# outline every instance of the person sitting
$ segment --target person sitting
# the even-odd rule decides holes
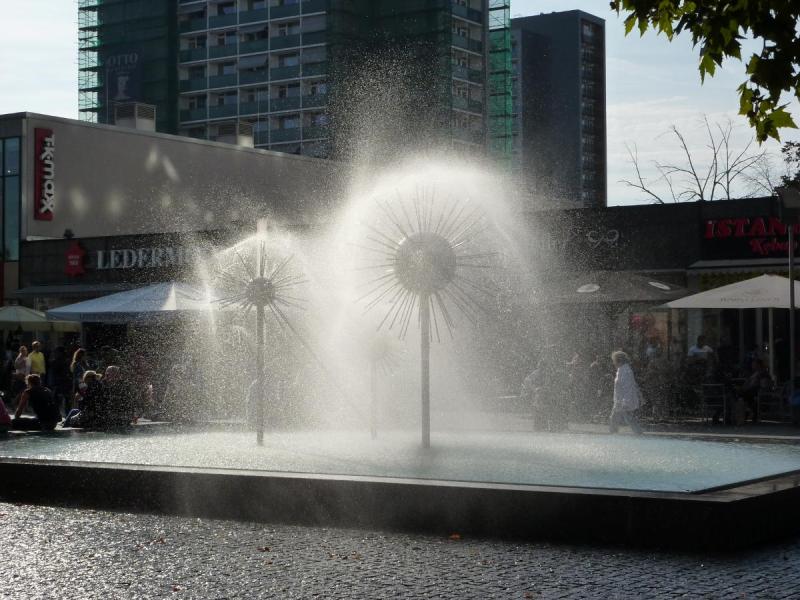
[[[757,423],[759,419],[758,408],[758,395],[763,390],[771,388],[773,382],[769,372],[764,362],[760,359],[755,359],[752,364],[752,373],[743,385],[739,389],[739,394],[746,404],[749,414],[753,423]]]
[[[120,429],[129,427],[135,416],[135,409],[133,400],[129,391],[129,387],[123,379],[120,367],[113,365],[108,365],[105,371],[101,382],[105,393],[104,397],[106,402],[104,410],[101,417],[104,427],[108,429]]]
[[[22,393],[11,425],[13,429],[24,430],[35,430],[52,431],[61,419],[59,408],[52,392],[42,385],[40,376],[36,374],[28,374],[26,378],[26,388]],[[22,416],[29,404],[36,416],[32,417]]]
[[[4,401],[1,395],[0,398],[0,434],[7,433],[10,428],[11,424],[11,419],[8,412]]]
[[[61,427],[77,427],[89,429],[100,428],[101,422],[100,416],[105,402],[103,388],[94,370],[85,370],[82,376],[82,380],[78,385],[76,394],[78,407],[71,409]]]

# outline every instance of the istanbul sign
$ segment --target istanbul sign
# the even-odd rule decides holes
[[[36,128],[34,138],[35,161],[34,166],[34,219],[49,221],[53,220],[55,205],[55,137],[52,129]]]
[[[705,221],[704,236],[705,240],[714,241],[721,241],[725,240],[743,242],[747,244],[751,253],[758,256],[787,255],[789,246],[787,236],[788,229],[786,224],[776,217],[742,217],[711,220]],[[794,235],[800,234],[800,224],[793,224]]]

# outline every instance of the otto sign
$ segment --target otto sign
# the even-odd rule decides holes
[[[100,270],[119,269],[140,269],[178,267],[189,264],[196,258],[199,253],[197,249],[178,247],[141,247],[143,248],[128,249],[98,250],[96,254],[96,269]]]
[[[52,129],[36,128],[34,138],[35,163],[34,168],[35,183],[34,188],[34,219],[39,220],[51,221],[54,217],[55,203],[55,137]]]

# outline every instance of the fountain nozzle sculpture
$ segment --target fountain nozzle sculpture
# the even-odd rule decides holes
[[[492,291],[464,273],[464,269],[484,269],[494,267],[487,261],[497,253],[471,253],[466,249],[474,238],[486,229],[482,212],[477,207],[469,208],[465,200],[458,198],[436,203],[434,194],[418,191],[408,206],[400,196],[397,211],[387,202],[377,201],[386,227],[369,227],[371,234],[367,238],[373,246],[369,249],[382,256],[380,264],[367,267],[384,271],[370,281],[371,289],[360,298],[368,300],[365,313],[387,299],[389,307],[378,329],[388,323],[389,330],[398,324],[401,339],[406,335],[414,310],[417,306],[420,327],[421,409],[421,441],[424,448],[430,448],[430,343],[434,334],[440,339],[440,319],[452,335],[454,321],[447,303],[452,304],[473,322],[477,319],[477,311],[484,308],[475,293],[488,294]]]
[[[266,310],[269,309],[280,327],[285,328],[300,337],[283,311],[282,307],[302,308],[302,299],[287,294],[293,287],[306,282],[305,278],[290,271],[289,264],[292,259],[291,255],[273,263],[272,268],[268,268],[269,259],[266,242],[261,239],[256,248],[252,248],[250,261],[235,246],[232,251],[236,259],[218,270],[218,277],[230,288],[229,295],[217,300],[222,308],[237,305],[249,313],[250,309],[255,308],[256,316],[256,377],[255,392],[257,396],[254,417],[258,444],[263,446],[266,396],[265,395],[265,344]]]

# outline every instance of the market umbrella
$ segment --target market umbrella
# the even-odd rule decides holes
[[[142,323],[150,323],[178,317],[194,316],[210,313],[214,308],[211,297],[204,290],[188,284],[176,282],[165,282],[109,295],[60,307],[47,311],[47,319],[117,324]]]
[[[760,276],[699,293],[666,303],[671,308],[729,308],[736,309],[759,308],[775,308],[790,309],[790,283],[788,278],[777,275],[764,274]],[[794,282],[796,298],[800,293],[800,283]]]
[[[765,308],[769,309],[769,358],[770,372],[774,377],[774,351],[773,308],[790,309],[790,279],[777,275],[766,274],[754,278],[727,285],[666,303],[671,308],[725,308],[738,309]],[[800,286],[799,282],[793,282],[795,297],[800,297]]]
[[[0,330],[14,330],[19,328],[29,331],[78,331],[80,327],[79,323],[62,321],[57,323],[49,321],[44,313],[22,306],[13,305],[9,306],[0,307]]]

